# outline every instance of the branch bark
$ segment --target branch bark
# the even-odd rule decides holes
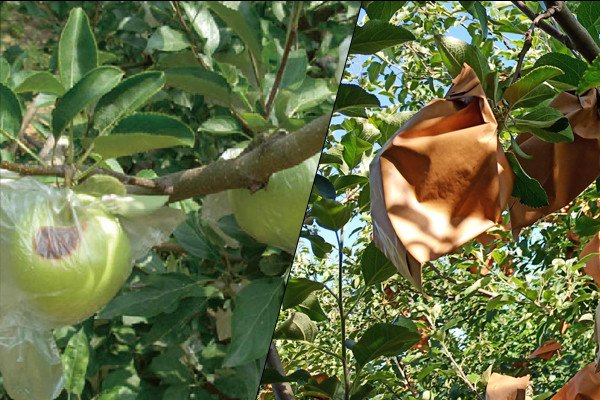
[[[556,10],[553,14],[553,17],[564,31],[571,39],[575,48],[588,62],[592,63],[600,54],[600,48],[586,29],[582,26],[569,9],[564,1],[544,1],[548,9],[554,8]]]
[[[280,375],[284,376],[286,375],[282,365],[281,360],[278,353],[276,348],[273,342],[271,342],[267,357],[267,365],[271,368],[276,370]],[[274,393],[277,400],[293,400],[294,398],[293,392],[290,384],[286,382],[279,383],[275,383],[271,384]]]
[[[329,123],[330,115],[325,115],[314,120],[295,132],[283,136],[273,137],[254,149],[232,160],[218,160],[208,165],[164,176],[155,180],[161,192],[170,195],[170,203],[192,197],[215,193],[230,189],[255,187],[266,183],[273,173],[295,166],[321,150]]]
[[[136,186],[135,194],[170,194],[169,202],[173,202],[193,197],[216,193],[229,189],[259,187],[265,184],[273,173],[292,167],[302,162],[322,149],[330,118],[330,115],[324,115],[312,121],[295,132],[281,136],[274,136],[255,148],[231,160],[218,160],[208,165],[179,172],[152,179],[141,178],[99,168],[94,169],[90,174],[103,174],[113,176],[125,184]],[[16,172],[22,175],[55,176],[62,176],[74,172],[65,165],[44,166],[34,165],[25,165],[1,161],[0,168]]]
[[[548,24],[542,20],[539,20],[537,26],[544,31],[561,42],[567,47],[572,50],[575,50],[575,47],[571,39],[566,35],[562,33],[552,26]],[[514,5],[526,15],[531,21],[536,21],[537,15],[526,5],[524,1],[512,1],[513,5]]]

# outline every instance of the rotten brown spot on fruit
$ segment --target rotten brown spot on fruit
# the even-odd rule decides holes
[[[60,227],[44,226],[39,228],[33,240],[33,244],[36,254],[44,258],[57,260],[65,257],[73,253],[78,248],[80,236],[78,228],[74,226],[70,227]]]

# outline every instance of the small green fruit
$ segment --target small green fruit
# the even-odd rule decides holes
[[[41,202],[38,206],[20,219],[11,239],[8,261],[9,272],[14,282],[15,288],[23,292],[30,301],[31,306],[53,326],[74,324],[92,315],[111,300],[123,285],[129,275],[131,266],[129,240],[117,219],[99,209],[86,209],[66,207],[57,213],[50,202]]]
[[[235,217],[241,228],[257,240],[263,243],[278,247],[289,252],[293,252],[296,246],[318,163],[320,154],[316,154],[300,164],[272,175],[266,187],[253,193],[246,189],[237,189],[229,191],[229,198],[232,205]]]

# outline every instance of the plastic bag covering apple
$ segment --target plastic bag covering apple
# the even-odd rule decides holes
[[[529,375],[522,377],[513,377],[496,373],[492,373],[486,387],[486,400],[517,400],[525,398],[524,396],[527,389],[531,384],[530,377]]]
[[[293,253],[296,247],[307,204],[321,153],[317,153],[296,166],[277,172],[271,176],[265,188],[252,192],[247,189],[234,189],[229,191],[229,198],[237,222],[243,230],[260,242],[274,246]]]
[[[55,398],[61,392],[63,381],[60,357],[50,329],[79,322],[89,317],[109,302],[117,293],[129,275],[134,261],[147,253],[152,246],[166,240],[175,228],[185,217],[181,211],[163,206],[166,197],[159,206],[152,207],[145,212],[133,206],[130,196],[109,196],[95,197],[45,185],[31,178],[20,178],[0,170],[0,242],[2,250],[0,260],[0,370],[5,388],[14,400],[45,400]],[[116,217],[111,211],[121,214]]]
[[[417,287],[421,289],[421,264],[448,253],[492,227],[499,219],[512,190],[512,173],[496,135],[497,124],[475,72],[466,63],[444,99],[433,100],[403,125],[378,152],[370,166],[371,210],[375,243],[395,265],[401,274]]]
[[[552,399],[553,400],[593,400],[600,399],[600,373],[595,372],[595,363],[592,362],[579,371],[572,379],[568,381],[566,385],[560,389]]]
[[[517,141],[524,152],[533,157],[529,159],[519,158],[520,163],[526,173],[540,182],[548,195],[550,205],[536,209],[528,207],[513,199],[510,208],[512,230],[516,230],[530,225],[542,217],[558,210],[568,204],[594,181],[600,174],[600,116],[598,109],[600,102],[600,88],[594,88],[579,96],[568,92],[564,92],[551,102],[550,106],[560,111],[567,117],[574,133],[574,141],[563,143],[548,143],[527,133],[518,136]]]

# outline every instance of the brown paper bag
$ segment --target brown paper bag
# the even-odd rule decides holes
[[[435,259],[450,252],[492,227],[499,219],[512,190],[512,173],[496,136],[497,124],[475,72],[466,63],[445,98],[434,100],[411,118],[379,151],[370,165],[371,209],[375,245],[382,250],[403,276],[416,286],[421,289],[421,263]]]
[[[584,273],[591,276],[598,287],[600,287],[600,255],[597,254],[585,262],[585,266],[583,269]],[[581,252],[579,257],[580,259],[590,254],[596,253],[600,253],[600,232],[598,232],[584,247]]]
[[[561,94],[549,104],[563,113],[568,119],[573,129],[575,140],[570,143],[548,143],[526,133],[520,135],[517,139],[523,151],[533,157],[529,160],[518,157],[525,172],[540,182],[548,195],[550,205],[540,208],[531,208],[522,204],[516,199],[512,199],[510,209],[512,230],[516,230],[532,224],[542,217],[558,210],[568,204],[594,181],[600,173],[600,117],[597,108],[600,97],[600,89],[594,88],[580,96],[566,92]]]
[[[551,400],[596,400],[600,399],[600,373],[595,373],[595,363],[592,362],[581,370],[562,388],[559,391]]]
[[[493,373],[490,377],[486,389],[486,400],[518,400],[525,399],[525,394],[527,389],[531,384],[530,377],[529,375],[517,378],[496,373]]]

